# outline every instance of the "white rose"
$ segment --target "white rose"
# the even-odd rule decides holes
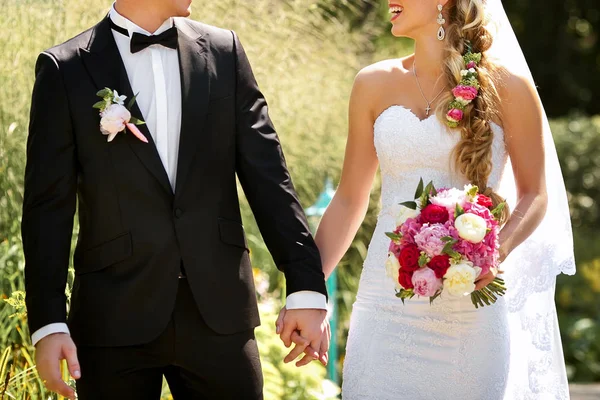
[[[131,118],[130,112],[122,105],[116,104],[112,104],[101,113],[100,129],[103,134],[108,136],[108,142],[111,142],[117,134],[125,129],[126,123],[128,123]]]
[[[475,289],[475,281],[481,273],[481,268],[477,267],[474,267],[472,263],[468,261],[461,261],[460,263],[451,265],[451,266],[447,271],[444,277],[443,288],[445,293],[455,297],[462,297],[471,294]]]
[[[419,210],[414,210],[405,206],[399,206],[401,207],[398,214],[396,221],[396,226],[399,226],[403,224],[410,218],[415,218],[419,216],[420,212]]]
[[[401,267],[399,262],[397,258],[394,254],[390,252],[388,258],[385,263],[386,272],[386,276],[387,276],[394,280],[395,285],[398,290],[402,289],[399,283],[399,271]]]
[[[466,213],[455,219],[455,226],[461,238],[475,244],[482,242],[487,234],[487,224],[484,218],[481,217],[474,214]]]

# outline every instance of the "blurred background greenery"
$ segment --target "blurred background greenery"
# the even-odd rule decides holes
[[[259,83],[269,102],[272,117],[278,129],[292,176],[303,205],[307,207],[315,201],[327,178],[339,179],[345,144],[347,102],[354,76],[360,68],[378,60],[400,56],[411,52],[411,41],[393,38],[389,33],[386,2],[382,0],[254,0],[250,2],[235,0],[194,0],[193,18],[236,31],[244,43]],[[552,125],[570,198],[579,273],[574,277],[558,277],[557,302],[569,375],[572,382],[600,381],[600,188],[600,115],[600,39],[600,4],[595,0],[538,1],[523,0],[505,4],[535,77]],[[22,302],[24,260],[19,236],[28,115],[34,63],[39,52],[65,40],[101,20],[113,0],[0,0],[0,209],[0,297],[0,356],[0,397],[6,392],[8,398],[31,399],[53,398],[43,388],[33,368],[33,353]],[[284,349],[274,335],[273,322],[281,300],[282,275],[278,273],[264,245],[248,206],[244,203],[243,214],[259,290],[263,325],[257,332],[264,369],[266,399],[327,399],[336,397],[336,387],[323,380],[326,371],[315,363],[306,371],[280,364]],[[338,345],[341,355],[335,364],[341,372],[349,315],[377,212],[379,183],[375,182],[369,214],[340,267],[336,297],[339,313]],[[166,387],[163,398],[170,398]]]

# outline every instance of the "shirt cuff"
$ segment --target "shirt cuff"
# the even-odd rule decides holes
[[[67,324],[63,323],[51,323],[35,331],[32,335],[32,342],[34,346],[42,339],[52,334],[61,333],[70,334],[69,328],[68,328]]]
[[[320,293],[312,291],[301,291],[290,294],[287,298],[286,310],[297,309],[320,309],[327,310],[327,303],[326,296]]]

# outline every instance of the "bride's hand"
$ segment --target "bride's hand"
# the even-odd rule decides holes
[[[476,286],[474,290],[480,290],[485,287],[487,286],[494,281],[494,280],[498,275],[503,273],[503,271],[502,271],[497,268],[491,268],[489,272],[486,274],[479,277],[477,281],[475,281]]]

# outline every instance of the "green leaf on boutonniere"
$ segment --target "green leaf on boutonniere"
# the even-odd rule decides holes
[[[506,206],[506,202],[502,202],[491,211],[492,215],[497,219],[499,219],[502,214],[503,211]]]
[[[129,121],[135,125],[144,125],[145,123],[145,121],[138,119],[134,117],[131,117]]]
[[[423,267],[430,261],[429,258],[426,253],[422,252],[420,256],[418,261],[419,267]]]
[[[417,203],[413,201],[410,201],[406,202],[400,203],[400,205],[404,206],[410,209],[415,210],[417,209]]]
[[[97,92],[97,96],[101,97],[103,98],[108,97],[112,98],[113,94],[112,90],[108,88],[105,88]]]
[[[456,205],[455,212],[455,219],[464,214],[465,214],[465,210],[457,203]]]
[[[130,99],[129,103],[128,101],[127,109],[130,110],[131,110],[131,109],[135,103],[137,96],[139,93],[135,95]]]
[[[392,241],[397,242],[395,241],[400,241],[402,238],[403,237],[402,234],[398,234],[391,232],[385,232],[386,236],[390,238]]]
[[[106,107],[106,103],[104,100],[96,103],[91,107],[102,110]]]
[[[424,183],[422,178],[421,178],[418,185],[417,189],[415,193],[415,199],[419,199],[422,195],[423,193]]]

